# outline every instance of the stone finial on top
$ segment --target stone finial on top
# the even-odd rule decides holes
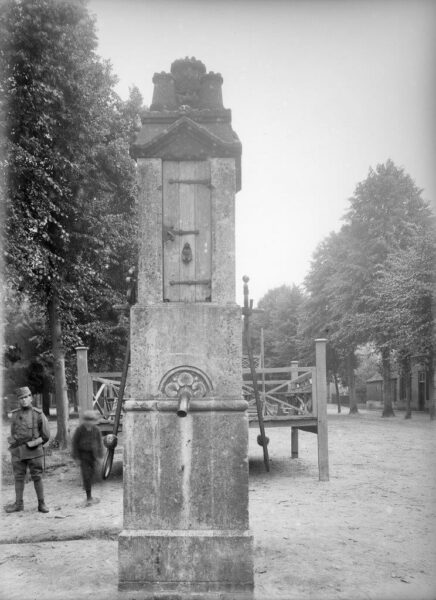
[[[178,59],[174,61],[171,65],[171,73],[176,79],[191,75],[195,73],[197,78],[206,73],[206,68],[203,62],[199,60],[194,57],[186,57],[183,59]]]
[[[163,72],[159,73],[155,73],[152,80],[154,87],[151,110],[176,110],[178,106],[177,104],[174,79],[171,74]]]
[[[186,57],[185,59],[179,59],[173,62],[171,66],[171,73],[174,77],[177,101],[179,106],[188,106],[192,108],[198,108],[199,102],[199,95],[201,84],[201,78],[206,72],[206,67],[201,61],[194,58],[190,58]]]
[[[205,65],[199,60],[194,57],[181,59],[175,60],[171,65],[171,73],[155,73],[153,78],[154,90],[151,110],[163,111],[161,110],[195,109],[224,110],[221,87],[223,80],[220,74],[211,72],[207,74]]]
[[[207,109],[223,109],[222,90],[222,86],[223,80],[222,76],[218,73],[209,72],[208,74],[204,74],[201,79],[201,84],[199,92],[199,107]]]

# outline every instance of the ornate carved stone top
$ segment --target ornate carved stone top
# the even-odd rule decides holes
[[[171,66],[171,73],[174,79],[175,85],[175,93],[178,106],[189,106],[196,109],[199,105],[199,101],[201,82],[201,78],[206,72],[206,67],[202,62],[192,57],[190,60],[187,56],[185,59],[179,59],[173,62]]]
[[[200,76],[206,73],[206,68],[203,62],[199,60],[194,57],[186,57],[183,59],[178,59],[174,61],[171,65],[171,73],[176,77],[183,77],[184,73],[196,71],[199,77]]]
[[[231,125],[231,111],[223,107],[222,92],[223,77],[218,73],[206,72],[206,67],[199,59],[187,57],[173,61],[170,73],[165,72],[155,73],[153,77],[154,88],[152,102],[149,110],[144,112],[141,117],[142,124],[131,146],[131,155],[135,158],[159,157],[168,160],[203,160],[208,157],[234,157],[236,161],[236,187],[240,190],[241,170],[241,144]]]
[[[171,73],[155,73],[153,78],[154,88],[153,99],[151,107],[152,111],[174,110],[181,109],[185,111],[190,109],[211,110],[224,110],[221,89],[223,80],[220,74],[210,73],[206,74],[206,67],[201,61],[194,58],[187,57],[173,62],[171,66]]]

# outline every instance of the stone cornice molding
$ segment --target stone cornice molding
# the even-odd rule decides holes
[[[228,142],[213,133],[208,129],[186,116],[183,116],[159,133],[149,141],[142,144],[137,142],[132,145],[131,149],[131,153],[134,158],[143,158],[156,157],[165,158],[168,152],[172,156],[171,150],[177,138],[184,134],[196,141],[210,156],[217,157],[227,157],[231,156],[236,157],[241,155],[242,149],[241,142],[236,138],[233,142]]]
[[[240,190],[240,179],[242,146],[237,136],[233,132],[233,141],[224,140],[209,129],[186,116],[182,116],[167,127],[159,131],[147,141],[141,142],[140,135],[131,147],[131,156],[136,159],[141,158],[160,158],[164,160],[205,160],[209,158],[236,158],[236,170],[237,190]]]

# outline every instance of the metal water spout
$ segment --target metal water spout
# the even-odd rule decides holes
[[[180,390],[179,396],[179,400],[177,412],[177,416],[182,417],[186,417],[189,411],[191,396],[191,391],[185,387]]]

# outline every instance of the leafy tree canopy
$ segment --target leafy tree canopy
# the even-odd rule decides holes
[[[84,2],[71,0],[6,0],[0,7],[0,59],[3,127],[6,141],[6,274],[10,287],[46,311],[55,384],[58,429],[56,437],[62,448],[68,444],[68,404],[65,371],[65,354],[73,354],[74,345],[88,343],[96,347],[109,340],[117,318],[112,311],[112,304],[120,299],[126,260],[130,260],[134,226],[135,166],[128,153],[129,138],[137,125],[140,96],[134,89],[128,103],[123,103],[114,91],[115,78],[109,63],[101,60],[96,53],[97,42],[94,19],[88,13]]]
[[[47,305],[53,297],[57,297],[59,314],[63,327],[63,340],[66,347],[102,339],[106,318],[117,320],[111,312],[112,304],[120,301],[124,283],[124,274],[135,259],[134,224],[135,167],[128,153],[129,140],[135,129],[142,103],[138,90],[132,89],[129,102],[123,103],[113,90],[116,81],[109,63],[101,60],[96,53],[97,42],[94,19],[89,15],[83,2],[44,0],[9,0],[2,4],[0,15],[0,54],[3,127],[6,134],[6,156],[7,162],[5,250],[8,281],[11,287],[38,303]]]
[[[265,312],[256,314],[253,323],[254,348],[260,348],[260,328],[264,329],[264,335],[265,366],[278,367],[289,365],[292,360],[298,360],[297,341],[298,310],[302,300],[302,291],[296,286],[283,285],[269,291],[258,303],[258,307]]]

